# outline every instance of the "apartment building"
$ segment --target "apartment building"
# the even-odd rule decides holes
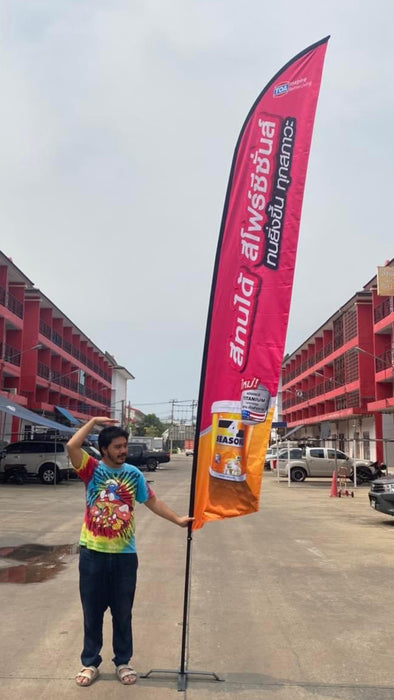
[[[75,424],[97,414],[110,416],[117,393],[119,380],[119,367],[112,356],[104,352],[88,337],[47,297],[31,281],[7,256],[0,252],[0,396],[7,397],[12,404],[19,405],[54,421],[64,419],[70,424]],[[6,439],[6,434],[16,434],[19,429],[19,420],[17,415],[11,419],[3,415],[2,438]],[[124,368],[120,368],[125,381],[133,376]],[[112,386],[113,375],[117,376],[117,387]]]
[[[340,308],[292,353],[284,358],[282,369],[282,417],[298,439],[309,439],[321,444],[336,444],[341,449],[355,457],[383,460],[394,466],[394,402],[393,395],[394,373],[394,296],[378,296],[377,279],[375,275],[366,285]],[[394,259],[387,263],[388,267],[394,267]]]

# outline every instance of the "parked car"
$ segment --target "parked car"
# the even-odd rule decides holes
[[[42,483],[48,484],[59,483],[72,469],[71,464],[69,460],[65,442],[55,441],[43,441],[34,440],[30,441],[19,441],[7,445],[1,453],[0,468],[0,473],[2,473],[5,481],[12,475],[17,473],[27,476],[35,476],[39,477]]]
[[[265,457],[264,469],[269,471],[270,470],[276,469],[277,465],[278,456],[286,452],[287,455],[287,450],[297,446],[297,442],[291,441],[284,441],[284,442],[272,445],[268,447]]]
[[[264,470],[268,470],[268,471],[272,469],[274,465],[273,464],[277,457],[278,456],[276,447],[268,447],[266,452],[264,466]]]
[[[83,445],[83,449],[89,456],[93,457],[99,461],[100,461],[102,457],[99,451],[96,447],[89,445]]]
[[[185,451],[185,455],[188,456],[193,456],[194,454],[194,449],[186,449]]]
[[[287,449],[280,453],[278,461],[279,475],[286,478],[290,469],[290,477],[292,481],[300,482],[304,481],[306,477],[330,477],[335,469],[335,464],[337,464],[337,468],[346,467],[350,478],[353,472],[353,462],[343,451],[322,447],[307,447],[303,448],[294,448],[290,449],[290,460]]]
[[[146,444],[142,443],[134,443],[128,443],[128,454],[125,461],[128,463],[138,467],[142,466],[146,466],[149,471],[155,471],[159,463],[170,462],[170,452],[168,452],[157,450],[148,450]]]
[[[394,475],[389,476],[378,479],[372,483],[369,493],[369,498],[370,506],[377,511],[389,515],[394,516]]]

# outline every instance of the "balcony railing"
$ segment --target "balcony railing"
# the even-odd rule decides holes
[[[21,351],[7,344],[2,345],[2,351],[4,347],[4,355],[2,352],[2,356],[5,361],[17,366],[20,366],[21,360]]]
[[[48,338],[51,339],[52,333],[52,331],[49,325],[47,324],[42,320],[40,320],[39,325],[39,329],[42,334]]]
[[[7,308],[20,318],[22,319],[23,317],[23,303],[22,303],[10,292],[8,292],[6,296],[6,304]]]
[[[50,368],[42,362],[38,361],[37,368],[37,374],[41,377],[47,379],[49,379],[50,373]]]
[[[42,334],[75,358],[82,362],[86,366],[108,382],[111,382],[110,374],[101,369],[98,365],[94,363],[83,353],[69,342],[63,339],[60,334],[52,330],[50,326],[42,320],[40,320],[39,327]]]
[[[55,331],[52,331],[52,335],[51,338],[54,343],[60,347],[63,347],[63,340],[61,336]]]
[[[375,360],[375,368],[376,372],[377,372],[394,367],[394,356],[390,348],[383,353],[377,356]]]
[[[374,322],[377,323],[383,318],[387,316],[394,311],[394,297],[387,297],[379,306],[375,307],[374,312]]]

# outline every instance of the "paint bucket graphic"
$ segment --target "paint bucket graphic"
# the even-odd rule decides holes
[[[246,470],[245,439],[249,443],[250,437],[245,435],[245,428],[241,419],[241,405],[239,401],[217,401],[212,404],[211,410],[212,414],[212,423],[211,464],[209,470],[211,476],[221,479],[238,482],[246,480]]]

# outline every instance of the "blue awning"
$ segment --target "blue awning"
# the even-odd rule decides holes
[[[73,433],[75,429],[46,418],[30,410],[25,408],[3,396],[0,396],[0,411],[20,418],[31,423],[45,426],[62,432]]]
[[[61,414],[73,425],[80,426],[81,422],[72,415],[66,408],[59,406],[55,406],[55,409]]]

